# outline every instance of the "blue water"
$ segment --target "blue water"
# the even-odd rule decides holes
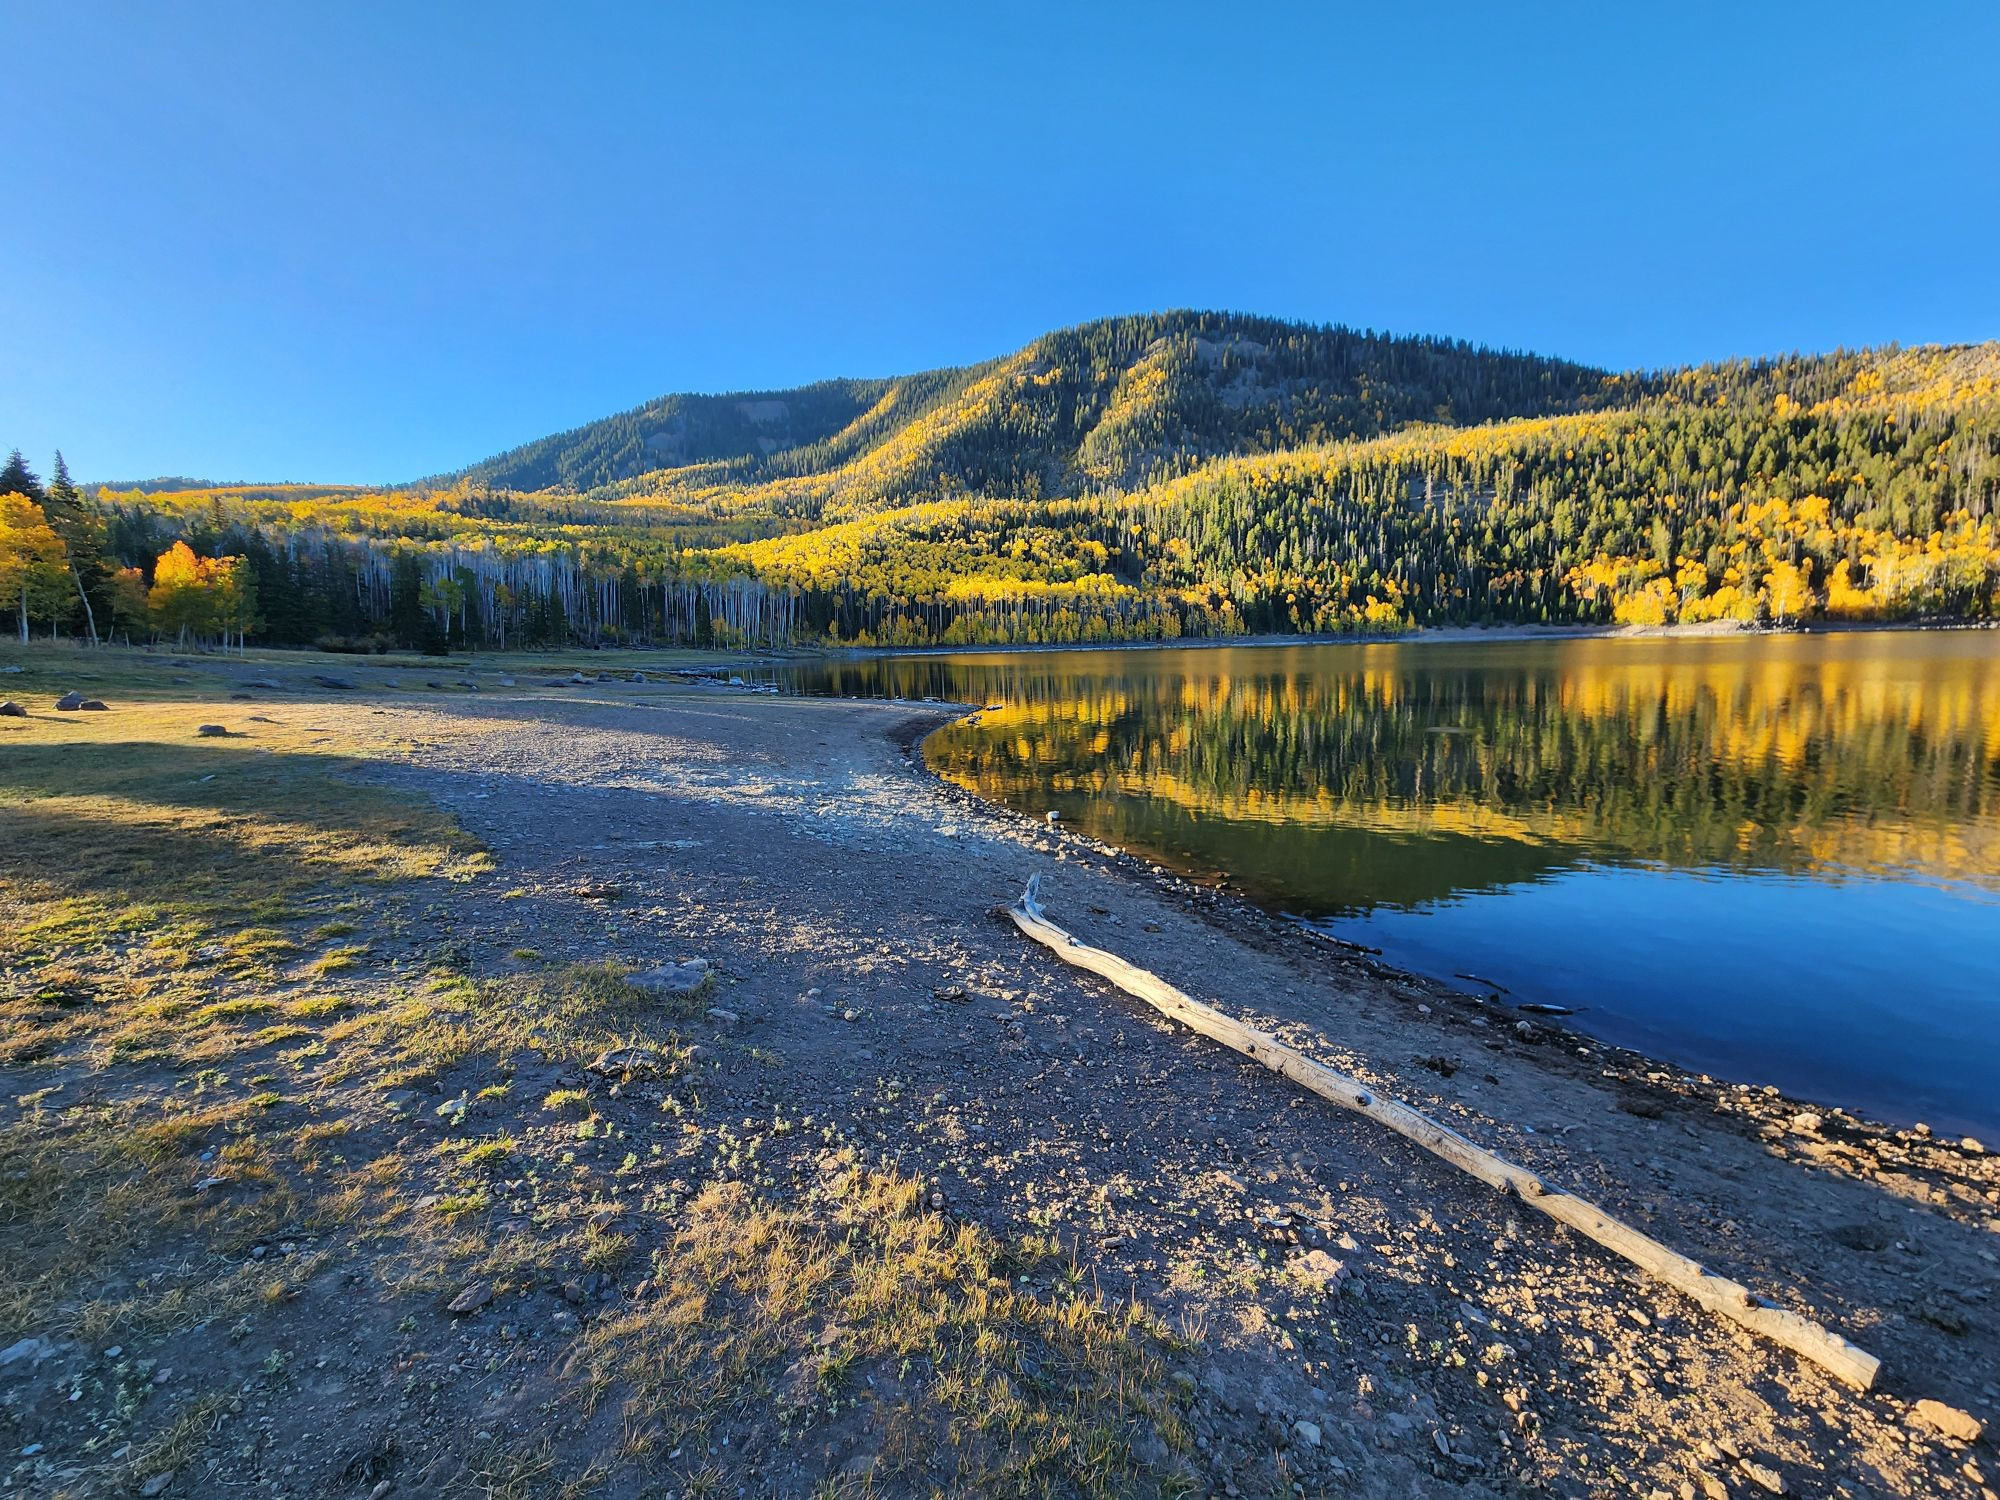
[[[925,758],[940,775],[1037,818],[1054,809],[1066,824],[1201,877],[1224,876],[1247,897],[1383,951],[1388,962],[1448,979],[1467,972],[1504,984],[1514,1001],[1575,1006],[1575,1025],[1683,1068],[1909,1123],[2000,1140],[2000,631],[1697,639],[1507,639],[834,658],[788,670],[789,685],[817,691],[935,697],[989,707],[927,740]]]
[[[1777,873],[1588,864],[1527,883],[1315,924],[1341,937],[1380,948],[1397,965],[1478,990],[1463,973],[1506,987],[1508,999],[1576,1007],[1573,1025],[1696,1071],[1758,1083],[1944,1131],[2000,1135],[2000,997],[1995,984],[1996,945],[2000,945],[2000,897],[1970,884],[1887,879],[1811,880]]]

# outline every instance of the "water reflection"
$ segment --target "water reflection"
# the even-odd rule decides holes
[[[1393,961],[1446,978],[1468,970],[1497,979],[1517,996],[1580,1006],[1581,1025],[1687,1065],[1938,1127],[2000,1132],[2000,634],[1878,633],[1796,638],[1587,640],[983,654],[834,660],[789,671],[792,686],[837,693],[942,698],[991,706],[926,742],[932,767],[965,787],[1038,816],[1050,808],[1096,836],[1200,874],[1225,872],[1250,896],[1382,949]]]
[[[1093,833],[1197,869],[1225,869],[1256,894],[1319,915],[1413,906],[1591,861],[1803,873],[1825,880],[1889,874],[2000,886],[2000,636],[1956,632],[1742,640],[1595,640],[944,656],[838,661],[811,668],[808,684],[825,691],[943,697],[995,705],[973,722],[943,729],[926,746],[933,767],[968,788],[1031,812],[1054,808]]]

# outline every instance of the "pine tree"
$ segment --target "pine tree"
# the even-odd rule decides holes
[[[40,506],[46,499],[46,493],[38,477],[27,466],[20,449],[13,449],[6,464],[0,467],[0,494],[19,493]]]
[[[106,529],[101,516],[72,481],[60,449],[55,454],[52,477],[47,487],[45,509],[49,524],[63,540],[67,552],[68,568],[84,617],[91,644],[100,644],[96,610],[92,601],[92,593],[105,587],[113,571],[106,549]]]

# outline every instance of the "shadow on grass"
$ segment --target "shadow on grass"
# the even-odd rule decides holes
[[[109,930],[129,930],[177,917],[270,920],[305,889],[422,877],[458,878],[484,865],[478,846],[440,812],[343,775],[352,760],[308,752],[261,755],[243,750],[125,741],[106,745],[29,746],[12,749],[0,763],[0,884],[29,901],[33,918],[13,938],[96,919]]]

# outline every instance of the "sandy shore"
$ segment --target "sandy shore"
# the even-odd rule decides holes
[[[1001,1236],[1050,1236],[1085,1286],[1142,1301],[1196,1334],[1174,1359],[1180,1436],[1156,1455],[1194,1494],[1709,1494],[1990,1495],[1990,1437],[1968,1447],[1913,1412],[1926,1397],[1987,1419],[2000,1412],[2000,1156],[1699,1079],[1328,947],[1229,897],[978,801],[926,772],[915,746],[950,710],[932,705],[787,698],[712,686],[483,676],[484,691],[394,689],[371,667],[350,691],[322,692],[303,669],[212,664],[201,671],[284,680],[217,709],[250,753],[279,732],[368,746],[351,774],[442,807],[490,851],[492,871],[405,912],[360,915],[372,973],[419,986],[443,943],[459,972],[498,977],[605,959],[639,969],[697,956],[713,967],[713,1008],[692,1020],[688,1108],[723,1124],[805,1118],[845,1140],[864,1163],[929,1184],[936,1212]],[[466,1474],[471,1431],[538,1444],[571,1477],[620,1444],[617,1401],[577,1399],[589,1357],[522,1362],[521,1327],[558,1339],[533,1292],[453,1320],[445,1284],[413,1315],[406,1290],[361,1294],[365,1266],[308,1288],[286,1311],[302,1338],[348,1360],[271,1407],[273,1462],[290,1457],[296,1493],[347,1493],[339,1463],[321,1472],[312,1432],[390,1430],[402,1475]],[[1885,1361],[1879,1388],[1863,1395],[1638,1276],[1620,1261],[1377,1128],[1174,1026],[1032,945],[995,914],[1038,872],[1055,920],[1541,1173],[1774,1301],[1833,1327]],[[805,1495],[831,1476],[867,1475],[884,1445],[892,1371],[799,1442],[774,1411],[738,1408],[707,1460],[729,1493]],[[506,1097],[479,1107],[528,1154],[544,1094],[584,1089],[615,1157],[684,1132],[657,1097],[538,1061],[532,1047],[509,1059]],[[366,1126],[386,1162],[432,1160],[493,1071],[463,1063],[424,1073],[418,1103]],[[261,1346],[202,1342],[199,1327],[158,1357],[254,1381]],[[115,1087],[82,1056],[14,1067],[6,1090]],[[623,1220],[638,1266],[686,1229],[668,1212]],[[629,1440],[633,1478],[615,1493],[679,1492]],[[689,1155],[674,1203],[736,1169]],[[444,1380],[377,1379],[377,1368],[409,1371],[409,1327]],[[58,1431],[61,1392],[18,1414],[23,1434]],[[315,1110],[354,1109],[331,1080]],[[209,1472],[271,1477],[249,1457]]]

